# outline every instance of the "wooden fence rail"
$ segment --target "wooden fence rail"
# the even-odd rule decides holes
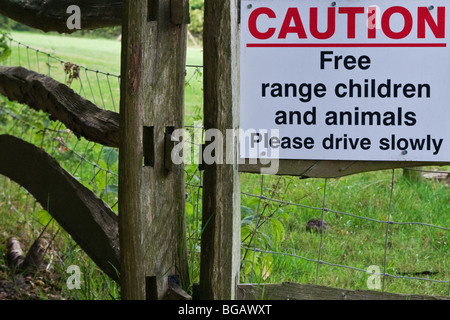
[[[342,289],[316,285],[308,284],[299,284],[288,282],[277,284],[264,284],[260,285],[252,284],[238,284],[237,295],[237,300],[450,300],[450,298],[446,297],[390,293],[377,291],[361,290],[356,290]]]

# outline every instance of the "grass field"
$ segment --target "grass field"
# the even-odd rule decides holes
[[[374,265],[394,277],[386,277],[383,290],[390,292],[449,296],[450,284],[437,281],[450,281],[449,242],[450,212],[450,189],[441,181],[425,179],[416,182],[404,176],[402,169],[392,170],[366,173],[335,179],[300,179],[293,177],[278,177],[241,174],[242,260],[241,282],[274,283],[288,281],[300,283],[312,283],[350,289],[367,289],[368,273],[361,272]],[[3,115],[1,131],[15,134],[45,148],[55,156],[67,170],[96,192],[115,209],[117,184],[117,159],[116,151],[64,136],[67,143],[71,141],[74,152],[61,152],[53,136],[43,136],[38,130],[22,128]],[[89,39],[30,33],[11,33],[14,39],[64,60],[95,70],[118,75],[120,71],[120,41]],[[0,199],[0,225],[6,234],[21,234],[25,239],[32,238],[49,220],[42,208],[35,208],[32,199],[8,180],[2,179]],[[64,296],[75,299],[118,298],[118,287],[102,275],[66,236],[61,238],[60,250],[64,250],[65,264],[78,264],[85,270],[84,290],[65,290]],[[191,282],[198,282],[199,271],[198,260],[201,206],[198,196],[201,180],[195,166],[186,166],[188,184],[186,206],[189,241]],[[189,48],[187,56],[186,95],[186,124],[191,125],[202,116],[202,67],[202,49]],[[82,75],[83,89],[76,80],[71,85],[73,89],[80,92],[84,89],[88,99],[98,99],[98,106],[117,111],[119,100],[119,83],[116,78],[89,71]],[[21,64],[45,73],[49,70],[53,77],[63,82],[66,77],[59,62],[48,63],[48,57],[12,43],[11,65]],[[37,116],[26,108],[3,102],[4,109],[12,110],[23,119],[29,119],[39,128],[54,128],[43,115]],[[320,219],[322,214],[332,230],[323,234],[306,232],[305,227],[310,218]],[[388,220],[396,223],[417,222],[448,228],[434,228],[421,224],[387,224]],[[319,251],[321,260],[328,263],[319,265],[308,260],[317,260]],[[87,90],[87,77],[91,78],[92,90]],[[75,151],[83,155],[84,161],[74,156]],[[85,159],[99,165],[103,170],[89,164]],[[408,277],[432,279],[436,281],[425,281]],[[257,252],[246,249],[255,247],[261,250]],[[391,185],[393,181],[394,187],[391,200]],[[329,211],[321,211],[324,204]]]

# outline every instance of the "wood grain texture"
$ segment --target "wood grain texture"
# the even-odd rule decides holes
[[[78,137],[83,137],[91,141],[99,143],[106,146],[115,147],[119,147],[119,114],[114,112],[101,109],[91,102],[79,95],[69,87],[47,76],[26,69],[22,67],[8,67],[0,66],[0,93],[9,98],[10,100],[25,104],[37,111],[41,110],[50,114],[50,119],[60,121]]]
[[[271,172],[273,168],[277,168],[273,174],[280,175],[286,175],[297,176],[305,178],[332,178],[341,177],[353,174],[372,171],[400,168],[424,166],[440,166],[449,165],[450,163],[446,162],[440,162],[386,161],[342,161],[320,160],[287,160],[283,159],[278,161],[278,163],[266,164],[261,164],[255,159],[240,159],[239,172],[257,173],[261,173],[262,169],[272,167]]]
[[[181,287],[186,289],[188,277],[185,231],[185,210],[184,171],[182,166],[172,166],[170,171],[166,169],[165,132],[167,127],[181,129],[184,125],[184,81],[187,25],[176,25],[171,22],[171,0],[158,0],[157,5],[151,6],[145,1],[131,1],[125,1],[122,48],[120,128],[119,183],[119,217],[121,252],[121,293],[123,299],[141,300],[150,297],[158,299],[167,299],[168,283],[168,276],[178,275]],[[154,159],[143,166],[143,154],[151,155]],[[153,134],[146,134],[146,145],[144,145],[144,127]],[[155,11],[149,12],[149,8]]]
[[[307,284],[299,284],[288,282],[277,284],[240,284],[238,287],[238,299],[241,300],[449,300],[449,297],[444,297],[421,295],[416,295],[389,293],[376,291],[362,290],[355,290],[343,289]]]
[[[237,139],[227,143],[225,152],[221,154],[224,158],[220,160],[217,152],[215,164],[205,164],[203,177],[202,218],[203,229],[201,247],[200,285],[199,292],[201,299],[234,299],[237,284],[239,280],[240,246],[240,188],[237,161],[228,164],[224,159],[237,159]],[[212,129],[218,129],[225,138],[227,129],[238,129],[238,81],[237,48],[238,41],[237,18],[237,0],[205,0],[204,49],[204,122],[205,130]]]
[[[190,22],[190,15],[189,11],[190,9],[189,4],[189,0],[171,0],[171,20],[173,24],[181,25],[182,24],[189,24]]]
[[[108,276],[117,281],[120,268],[119,259],[119,247],[118,218],[111,208],[93,193],[60,167],[56,160],[51,157],[43,150],[15,137],[7,135],[0,135],[0,173],[24,187],[58,223],[77,243]]]

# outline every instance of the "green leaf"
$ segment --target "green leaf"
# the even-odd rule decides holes
[[[193,215],[194,211],[194,207],[192,203],[188,202],[186,202],[185,205],[186,215]]]
[[[275,243],[280,243],[278,242],[284,241],[285,237],[285,230],[283,224],[277,219],[271,219],[271,223],[273,234],[273,236]]]
[[[102,190],[100,197],[106,194],[112,193],[116,195],[118,194],[118,185],[116,184],[112,184],[107,186]]]
[[[45,226],[46,225],[54,218],[45,210],[40,210],[36,215],[37,219],[40,224]]]
[[[241,214],[244,216],[254,215],[255,213],[254,209],[251,208],[246,206],[241,205]]]
[[[246,238],[252,233],[253,233],[252,229],[251,228],[247,226],[243,226],[242,228],[241,226],[241,239],[245,239]]]
[[[117,149],[106,147],[108,148],[105,148],[103,153],[103,157],[102,157],[108,168],[118,162],[118,152],[115,150]]]

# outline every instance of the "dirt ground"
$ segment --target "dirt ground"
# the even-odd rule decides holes
[[[28,273],[20,272],[15,272],[5,265],[0,265],[0,300],[62,300],[61,293],[60,295],[61,290],[58,286],[58,281],[57,276],[53,272],[45,270],[41,270]]]
[[[50,265],[44,262],[44,256],[43,251],[48,252],[53,250],[45,250],[44,243],[49,244],[43,239],[38,239],[28,251],[26,258],[22,250],[23,246],[14,236],[5,241],[6,246],[1,246],[0,255],[0,300],[61,300],[61,283],[60,274]],[[27,263],[22,263],[25,259]],[[18,260],[12,260],[13,257]]]

